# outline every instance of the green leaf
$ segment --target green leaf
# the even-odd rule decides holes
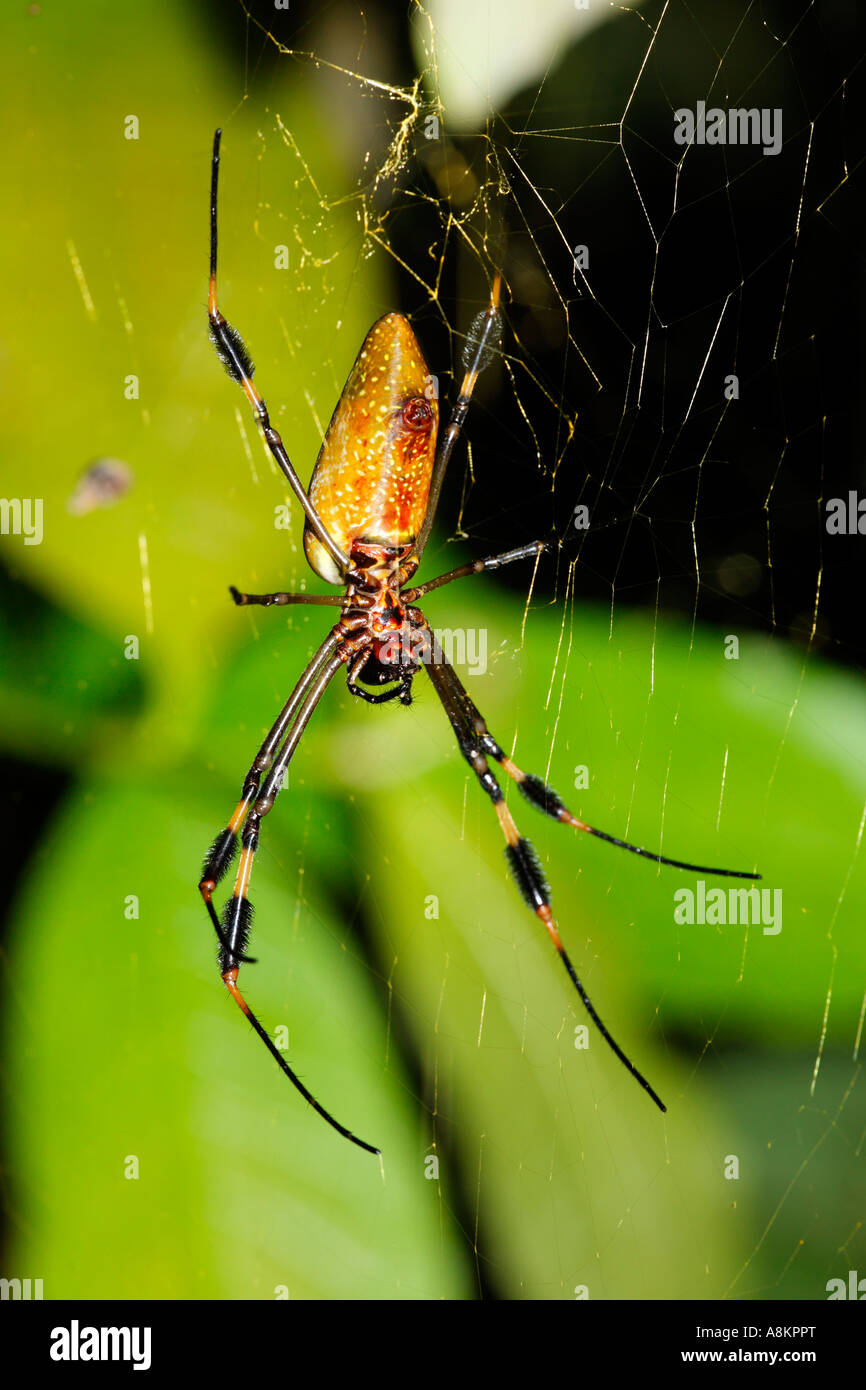
[[[182,788],[92,782],[73,796],[45,845],[11,932],[16,987],[4,1022],[14,1087],[8,1125],[20,1207],[29,1213],[10,1256],[11,1267],[39,1269],[47,1298],[274,1298],[283,1286],[291,1297],[386,1297],[460,1298],[470,1291],[453,1222],[444,1220],[435,1185],[427,1181],[405,1074],[351,928],[334,920],[292,847],[291,829],[302,836],[303,807],[286,817],[257,863],[253,895],[261,918],[255,945],[262,964],[244,968],[242,983],[267,1028],[288,1027],[290,1062],[322,1103],[345,1124],[384,1150],[382,1164],[332,1131],[283,1078],[221,985],[215,963],[215,942],[195,888],[196,869],[213,827]]]

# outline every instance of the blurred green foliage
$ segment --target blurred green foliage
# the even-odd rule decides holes
[[[365,261],[351,199],[322,212],[322,192],[349,181],[310,70],[289,63],[269,107],[241,105],[206,35],[179,6],[152,4],[144,44],[138,12],[92,3],[86,26],[72,13],[6,16],[8,41],[24,59],[3,76],[13,128],[4,159],[12,194],[1,263],[7,299],[4,376],[15,408],[4,420],[3,494],[45,497],[45,543],[1,542],[12,585],[2,608],[0,726],[6,751],[70,770],[75,783],[30,864],[5,943],[6,1269],[44,1279],[46,1297],[274,1298],[472,1298],[479,1279],[512,1298],[633,1297],[822,1297],[825,1280],[864,1261],[857,1179],[865,1108],[852,1053],[864,989],[866,884],[859,855],[866,734],[862,683],[780,643],[743,638],[738,661],[725,661],[723,637],[616,607],[614,617],[565,604],[522,611],[485,578],[430,596],[433,625],[486,630],[490,670],[467,681],[496,735],[525,767],[544,773],[588,821],[665,853],[760,870],[784,896],[783,932],[675,924],[672,892],[689,881],[514,808],[541,853],[568,947],[607,1024],[670,1106],[663,1120],[596,1036],[575,1048],[582,1012],[549,945],[508,878],[498,829],[424,680],[412,709],[361,707],[335,682],[291,765],[290,788],[267,823],[254,878],[257,965],[244,974],[250,1000],[268,1027],[288,1026],[291,1061],[323,1104],[384,1153],[382,1165],[337,1138],[283,1081],[221,987],[195,883],[203,852],[230,810],[253,751],[327,624],[318,611],[237,613],[226,587],[295,587],[305,580],[299,537],[272,524],[283,494],[237,394],[220,374],[205,335],[208,152],[213,126],[225,124],[221,297],[251,344],[273,415],[304,475],[365,328],[389,302],[382,259]],[[115,509],[75,518],[64,509],[79,470],[101,453],[129,461],[136,487]],[[443,543],[430,549],[427,576],[464,556]],[[152,585],[152,631],[142,592],[143,551]],[[276,244],[290,246],[290,274],[273,270]],[[140,139],[122,138],[127,114],[139,114]],[[123,659],[128,635],[140,637],[140,660]],[[740,1158],[739,1182],[722,1175],[729,1154]],[[127,374],[139,376],[139,400],[124,399]],[[73,261],[78,258],[94,308],[88,312]],[[585,763],[590,789],[573,786]]]

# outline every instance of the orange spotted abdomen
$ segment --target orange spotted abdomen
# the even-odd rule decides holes
[[[435,386],[410,323],[404,316],[393,312],[378,320],[369,332],[356,359],[323,441],[310,485],[309,496],[328,532],[347,555],[356,539],[395,547],[411,542],[418,534],[425,518],[436,445],[438,410]],[[304,533],[305,553],[313,569],[325,580],[338,585],[345,582],[331,557],[307,526]]]

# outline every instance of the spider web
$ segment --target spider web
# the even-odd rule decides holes
[[[856,129],[858,48],[854,10],[842,4],[670,3],[594,12],[510,14],[462,29],[446,6],[411,9],[414,79],[392,82],[379,12],[348,11],[288,42],[244,6],[249,101],[258,102],[257,65],[284,64],[329,107],[347,180],[324,183],[284,114],[267,102],[256,108],[264,189],[288,166],[312,211],[305,224],[260,192],[256,217],[289,225],[297,282],[324,262],[318,239],[335,209],[350,207],[359,235],[328,253],[327,294],[370,298],[371,318],[396,304],[411,316],[445,401],[453,400],[465,334],[498,269],[504,274],[506,334],[502,360],[485,375],[448,479],[423,576],[541,537],[553,544],[549,559],[444,592],[432,617],[450,627],[486,623],[488,673],[466,683],[510,754],[557,785],[579,816],[666,854],[762,870],[765,888],[782,890],[783,928],[776,936],[758,924],[682,925],[673,921],[673,892],[695,880],[572,837],[508,797],[541,854],[571,951],[609,1027],[669,1100],[664,1122],[593,1035],[586,1054],[572,1040],[584,1017],[505,878],[492,817],[428,694],[405,720],[375,729],[345,700],[327,738],[365,843],[343,903],[390,1006],[389,1047],[409,1065],[424,1154],[438,1159],[442,1230],[458,1231],[481,1293],[536,1297],[727,1297],[824,1298],[826,1281],[864,1264],[861,1212],[852,1194],[865,1124],[859,1065],[864,1002],[863,955],[854,938],[863,878],[862,726],[849,711],[863,652],[845,611],[858,539],[827,532],[825,503],[857,486],[856,358],[847,331],[857,277],[852,201],[862,165]],[[699,105],[782,113],[777,150],[754,143],[675,143],[676,112]],[[356,345],[344,345],[311,381],[307,408],[320,435]],[[385,751],[421,780],[417,824],[401,833],[382,809],[399,780]],[[447,859],[416,866],[412,895],[388,891],[386,866],[418,852]],[[478,894],[446,908],[449,838],[457,827],[453,863]],[[285,341],[295,345],[326,300],[312,293]],[[509,1079],[507,1096],[490,1105],[485,1087],[498,1066]],[[445,775],[428,791],[423,780],[441,762]],[[588,1054],[591,1079],[571,1075]],[[585,763],[589,787],[569,784]],[[424,919],[430,893],[442,915]]]
[[[862,591],[862,147],[863,20],[852,0],[657,0],[621,7],[562,0],[288,6],[262,0],[149,7],[147,24],[106,0],[81,17],[34,4],[8,13],[8,288],[6,474],[0,564],[7,883],[4,1031],[4,1276],[44,1278],[45,1297],[190,1297],[817,1298],[866,1274],[860,1175],[866,1119],[860,1062],[866,1006],[862,627],[849,599]],[[419,578],[543,538],[547,554],[431,593],[422,605],[499,742],[593,826],[673,858],[762,872],[767,916],[689,922],[676,895],[733,882],[657,866],[539,816],[502,773],[509,808],[538,851],[566,948],[608,1028],[668,1105],[663,1117],[603,1043],[507,870],[499,827],[423,674],[412,707],[366,708],[335,680],[306,731],[256,857],[250,1003],[319,1101],[383,1154],[382,1167],[341,1140],[288,1088],[219,985],[193,876],[256,748],[334,614],[319,608],[234,610],[225,589],[323,588],[304,562],[300,517],[236,387],[221,378],[203,327],[209,134],[221,124],[220,303],[249,343],[272,417],[305,481],[363,335],[383,312],[409,314],[447,411],[458,390],[469,328],[502,273],[504,347],[481,375]],[[44,503],[44,545],[6,525],[16,502]],[[709,112],[745,111],[748,139],[709,139]],[[701,139],[679,144],[676,130],[701,111]]]

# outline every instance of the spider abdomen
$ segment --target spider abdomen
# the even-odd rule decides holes
[[[397,547],[415,539],[424,523],[436,446],[438,407],[435,386],[410,323],[402,314],[390,313],[374,324],[361,347],[325,436],[310,483],[309,497],[330,535],[348,555],[357,540]],[[326,581],[337,585],[345,582],[335,563],[308,525],[304,533],[305,552],[312,568]]]

